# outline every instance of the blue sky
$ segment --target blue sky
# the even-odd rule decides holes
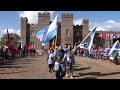
[[[105,30],[112,31],[120,31],[120,11],[47,11],[45,12],[50,12],[51,16],[51,20],[55,17],[56,13],[59,13],[59,21],[61,18],[61,13],[73,13],[74,17],[73,18],[74,22],[72,23],[76,24],[81,25],[81,20],[85,18],[90,20],[89,28],[90,30],[95,26],[97,26],[97,30],[102,30],[107,31]],[[6,33],[6,30],[8,27],[9,31],[9,32],[13,32],[19,34],[20,34],[20,17],[28,17],[29,24],[30,23],[37,23],[37,16],[38,12],[42,12],[42,13],[46,11],[0,11],[0,38],[2,34]]]

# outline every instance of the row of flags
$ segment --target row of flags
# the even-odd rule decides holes
[[[80,46],[87,42],[88,43],[88,47],[87,48],[89,52],[92,46],[93,42],[93,41],[95,34],[96,30],[96,26],[93,30],[93,31],[90,32],[78,46]],[[107,53],[106,52],[107,56],[110,56],[115,53],[119,53],[117,52],[120,51],[120,44],[118,39],[117,41],[108,48],[104,48],[108,51],[106,51]],[[116,36],[115,38],[113,34],[108,34],[114,37],[112,39],[116,38]],[[104,35],[106,34],[102,35],[105,37]],[[107,38],[107,33],[106,36]]]
[[[111,40],[115,38],[118,38],[118,36],[114,34],[106,33],[100,33],[100,31],[98,36],[106,40]]]
[[[12,35],[11,37],[7,28],[7,35],[6,33],[7,39],[7,40],[4,44],[4,48],[8,50],[8,52],[13,53],[11,54],[17,53],[15,54],[19,53],[19,52],[21,49],[24,54],[28,52],[27,51],[29,52],[33,49],[32,44],[27,45],[26,43],[23,47],[22,44],[17,44],[19,45],[15,47],[14,43],[14,39]]]
[[[118,39],[115,43],[110,46],[107,50],[107,56],[110,56],[115,53],[119,53],[117,52],[120,51],[120,44]],[[90,32],[86,37],[83,42],[87,42],[88,44],[88,50],[89,52],[92,46],[93,42],[93,41],[95,34],[96,30],[96,26],[93,30],[93,31]],[[109,38],[109,40],[116,38],[117,38],[117,36],[113,34],[104,34],[103,33],[102,38],[106,39]]]

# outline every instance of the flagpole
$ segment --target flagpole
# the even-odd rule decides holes
[[[56,33],[55,43],[55,47],[56,47],[57,39],[57,35]]]
[[[58,30],[55,38],[55,48],[56,48],[56,43],[57,43],[57,34],[58,34]],[[58,27],[58,19],[57,19],[57,27]],[[59,13],[58,13],[59,16]],[[58,18],[58,17],[57,18]]]
[[[88,37],[92,32],[92,30],[82,41],[78,46],[79,48],[79,45],[83,43]],[[93,28],[96,29],[96,28],[97,27]]]
[[[52,46],[53,48],[54,43],[54,39],[53,37]]]
[[[55,48],[56,48],[56,43],[57,43],[57,34],[58,34],[58,31],[55,38]],[[57,27],[58,27],[58,19],[57,19]],[[58,13],[59,16],[59,13]],[[57,18],[58,18],[58,17]]]

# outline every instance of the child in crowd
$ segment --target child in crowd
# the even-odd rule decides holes
[[[48,60],[49,72],[53,72],[54,62],[54,50],[52,49],[50,49],[50,53],[48,57]]]

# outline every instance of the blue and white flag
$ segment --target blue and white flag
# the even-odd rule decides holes
[[[81,40],[80,42],[80,39],[76,42],[75,43],[76,46],[80,44]]]
[[[110,50],[110,48],[105,48],[103,51],[103,56],[108,56],[108,54]]]
[[[108,53],[108,56],[112,55],[114,53],[118,52],[120,49],[119,41],[117,40],[112,46],[111,48],[110,46],[110,49]]]
[[[58,17],[58,13],[50,25],[47,32],[46,36],[44,40],[45,45],[46,44],[53,38],[57,35],[58,24],[57,23]]]
[[[89,52],[92,46],[93,42],[93,41],[95,34],[96,30],[96,26],[93,30],[94,31],[91,31],[90,35],[86,38],[85,42],[86,42],[89,44],[88,47]]]
[[[42,45],[43,46],[47,44],[43,42],[45,41],[44,40],[47,34],[47,33],[49,26],[48,24],[47,26],[46,26],[41,29],[36,33],[36,37],[39,39]]]

